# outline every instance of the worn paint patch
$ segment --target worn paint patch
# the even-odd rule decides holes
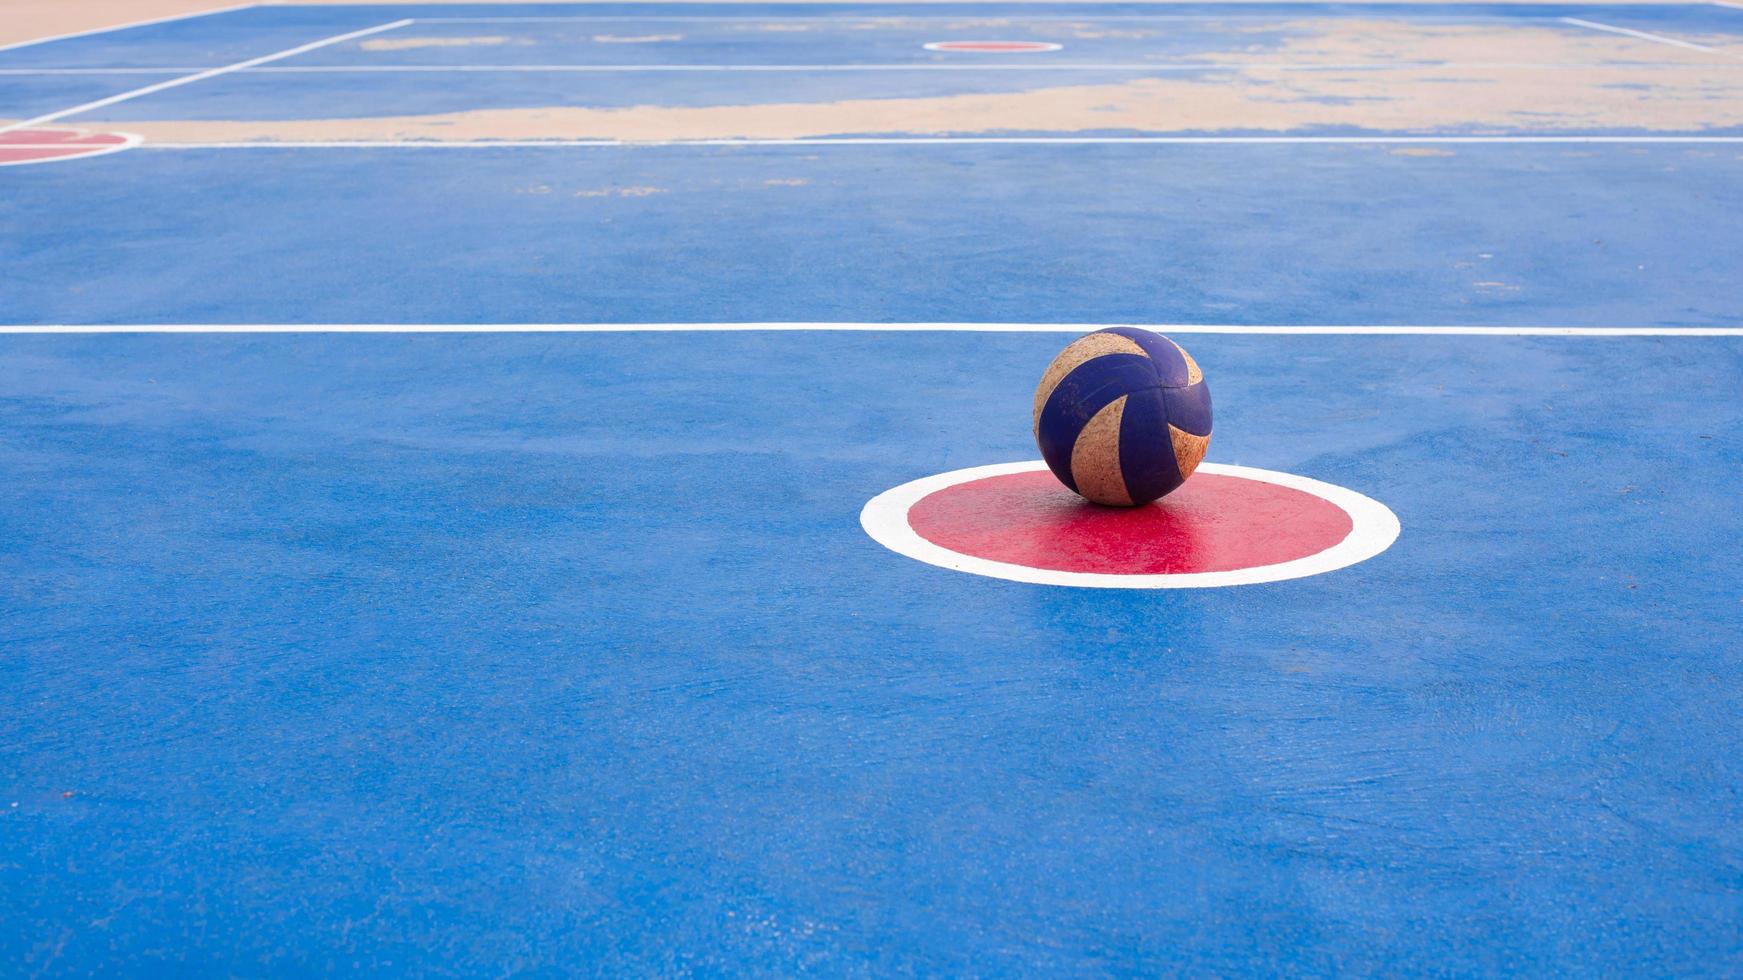
[[[628,187],[597,189],[586,189],[575,192],[572,196],[579,198],[625,197],[643,197],[670,192],[668,188],[645,186],[632,186]]]
[[[623,44],[641,44],[674,42],[683,40],[683,35],[673,34],[661,34],[657,35],[626,36],[608,35],[596,35],[591,38],[595,43]]]
[[[1109,131],[1152,133],[1243,131],[1277,133],[1333,128],[1386,132],[1547,133],[1621,129],[1685,133],[1743,125],[1743,70],[1734,59],[1619,36],[1542,27],[1414,24],[1403,20],[1311,19],[1264,26],[1266,43],[1200,55],[1207,61],[1244,67],[1242,71],[1148,77],[1104,84],[1044,84],[1061,76],[1033,76],[1028,89],[1005,92],[711,106],[523,107],[424,115],[277,121],[128,121],[128,128],[157,141],[604,139],[643,141],[746,138],[781,139],[863,134],[953,135]],[[1395,66],[1288,71],[1280,65]]]
[[[368,51],[391,51],[433,48],[445,48],[505,45],[511,41],[508,36],[487,36],[447,37],[408,37],[376,38],[363,41],[360,45],[361,49]]]
[[[1743,126],[1743,72],[1675,72],[1669,84],[1647,91],[1596,89],[1574,73],[1482,68],[1464,70],[1464,85],[1424,84],[1424,77],[1445,73],[1412,69],[1358,77],[1310,73],[1193,79],[1143,78],[1120,84],[1041,87],[1027,91],[908,99],[874,99],[703,107],[643,106],[628,108],[555,107],[477,110],[442,114],[314,120],[202,121],[129,121],[126,127],[153,140],[183,143],[292,140],[622,139],[793,138],[875,133],[934,135],[1013,132],[1068,133],[1103,130],[1149,133],[1243,131],[1284,132],[1333,127],[1389,132],[1569,132],[1624,128],[1665,133]]]
[[[1224,64],[1283,61],[1312,64],[1392,64],[1432,62],[1576,66],[1594,64],[1637,63],[1713,64],[1730,60],[1715,55],[1623,35],[1600,33],[1560,24],[1540,26],[1430,23],[1400,18],[1307,18],[1238,27],[1238,32],[1267,38],[1269,42],[1222,53],[1207,51],[1202,58]]]
[[[943,26],[948,30],[961,30],[978,28],[997,27],[1002,28],[1014,26],[1013,20],[1006,18],[995,18],[958,19]],[[890,26],[905,26],[898,23]]]
[[[1687,34],[1676,31],[1674,38],[1709,47],[1722,54],[1734,59],[1743,58],[1743,37],[1736,34]]]
[[[1083,40],[1134,40],[1147,39],[1161,36],[1161,32],[1141,29],[1120,29],[1082,25],[1069,25],[1068,36]]]

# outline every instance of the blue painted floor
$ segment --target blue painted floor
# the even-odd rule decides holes
[[[562,149],[313,151],[271,149],[147,152],[70,164],[10,168],[0,224],[29,232],[0,237],[0,298],[12,323],[383,323],[762,321],[958,321],[1471,324],[1599,326],[1725,325],[1743,321],[1737,214],[1743,213],[1743,147],[1603,145],[1459,145],[1436,157],[1401,156],[1381,145],[677,147]]]
[[[1287,470],[1373,495],[1399,515],[1404,534],[1385,554],[1332,574],[1256,587],[1158,592],[1059,589],[956,574],[885,551],[857,525],[865,500],[904,481],[960,467],[1033,458],[1028,401],[1039,372],[1081,323],[1743,326],[1743,148],[1721,144],[1479,144],[1416,157],[1376,144],[157,150],[0,171],[0,324],[28,325],[1022,321],[1060,323],[1061,333],[0,334],[0,962],[21,974],[1314,974],[1728,974],[1743,971],[1743,677],[1739,673],[1743,338],[1181,335],[1217,392],[1215,461]],[[0,65],[234,60],[380,21],[382,9],[276,7],[4,53]],[[113,107],[199,109],[293,76],[254,75]],[[1715,24],[1723,8],[1605,8],[1641,30]],[[1421,16],[1545,16],[1569,9],[1447,6]]]
[[[503,964],[554,971],[1201,971],[1720,972],[1738,964],[1737,624],[1743,601],[1733,567],[1743,534],[1733,495],[1743,438],[1733,398],[1743,361],[1737,341],[1197,338],[1189,343],[1218,387],[1218,460],[1288,469],[1381,496],[1406,527],[1390,552],[1343,572],[1273,586],[1164,594],[1051,589],[959,575],[883,551],[857,528],[858,507],[883,488],[947,468],[1033,457],[1023,412],[1034,375],[1063,340],[1052,336],[687,334],[536,337],[16,337],[3,344],[5,656],[0,666],[9,879],[4,956],[40,964],[66,931],[55,972],[154,965],[208,973],[347,969],[476,972]]]

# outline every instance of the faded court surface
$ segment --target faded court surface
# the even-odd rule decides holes
[[[1025,4],[261,5],[0,49],[0,889],[0,961],[9,973],[1170,974],[1727,974],[1743,970],[1743,650],[1743,513],[1743,10],[1730,5]],[[869,537],[860,511],[886,490],[945,471],[1034,459],[1029,398],[1050,357],[1103,324],[1149,324],[1188,347],[1216,393],[1211,461],[1322,480],[1382,503],[1402,530],[1387,549],[1346,567],[1268,584],[1158,589],[1029,584],[919,562]]]

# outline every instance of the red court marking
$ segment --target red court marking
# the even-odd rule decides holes
[[[127,148],[138,143],[138,137],[120,133],[93,132],[79,129],[29,129],[0,133],[0,165],[31,163],[103,154]]]
[[[1023,41],[945,41],[928,43],[923,46],[926,50],[941,51],[996,53],[1044,52],[1060,50],[1062,46],[1055,43]]]
[[[122,145],[128,142],[128,136],[115,133],[96,133],[79,130],[58,130],[34,129],[12,131],[0,134],[0,146],[15,144],[33,145],[106,146]]]
[[[1138,508],[1112,508],[1089,504],[1059,484],[1049,471],[1032,471],[991,477],[944,488],[919,499],[908,512],[908,524],[921,538],[943,549],[976,558],[1052,571],[1122,575],[1179,574],[1234,571],[1307,558],[1340,544],[1354,528],[1350,514],[1333,502],[1304,491],[1257,480],[1201,472],[1160,502]]]
[[[78,147],[8,147],[0,146],[0,164],[32,162],[90,155],[90,150]]]

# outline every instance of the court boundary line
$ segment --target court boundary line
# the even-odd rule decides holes
[[[1594,30],[1628,36],[1678,47],[1728,57],[1727,53],[1715,48],[1665,36],[1637,30],[1609,25],[1573,17],[1561,17],[1562,22]]]
[[[31,40],[0,45],[0,53],[32,46],[169,23],[236,12],[264,5],[252,2],[218,9],[144,20],[107,27],[67,33]]]
[[[1143,324],[998,322],[893,322],[770,321],[757,322],[396,324],[391,323],[257,324],[0,324],[0,335],[211,334],[252,335],[281,334],[498,334],[755,332],[974,333],[1081,333],[1118,327],[1130,327],[1184,335],[1346,336],[1404,337],[1409,336],[1604,338],[1743,338],[1743,325],[1707,327],[1438,326],[1392,325],[1293,325],[1154,323]]]
[[[414,19],[409,18],[320,40],[281,51],[151,85],[0,127],[0,133],[26,129],[137,98],[301,54],[334,44],[399,28],[414,23]]]
[[[547,140],[487,140],[443,141],[433,140],[273,141],[188,143],[168,141],[142,143],[140,150],[186,151],[207,150],[402,149],[459,150],[513,149],[592,149],[686,147],[792,147],[912,145],[1460,145],[1538,144],[1549,145],[1617,144],[1622,145],[1743,144],[1743,135],[1704,136],[1700,135],[1629,136],[1583,135],[1530,135],[1471,137],[1422,135],[1372,136],[1249,136],[1051,137],[826,137],[774,139],[617,140],[609,139]]]
[[[959,22],[979,20],[1009,20],[1030,23],[1185,21],[1241,21],[1272,22],[1290,18],[1266,14],[1194,14],[1022,15],[1007,16],[984,13],[952,15],[928,14],[902,15],[877,14],[811,15],[657,15],[483,16],[464,17],[422,16],[414,18],[421,23],[575,23],[646,22],[755,23],[778,22],[861,23],[875,21],[904,22]],[[1498,15],[1494,14],[1425,14],[1407,19],[1426,23],[1551,22],[1561,19],[1561,15],[1547,14]],[[1421,3],[1402,2],[1389,5],[1400,11],[1420,9]],[[1045,3],[1053,0],[1009,0],[1013,2]],[[1065,2],[1100,3],[1104,0],[1066,0]],[[1005,0],[983,0],[991,5]],[[1250,0],[1256,4],[1267,0]]]
[[[965,64],[961,63],[903,62],[852,64],[805,63],[785,64],[409,64],[387,65],[273,65],[235,70],[234,74],[456,73],[488,73],[741,72],[982,71],[1153,72],[1299,72],[1453,70],[1491,69],[1565,71],[1707,70],[1740,67],[1724,63],[1636,62],[1571,62],[1565,63],[1421,61],[1407,62],[1313,63],[1309,62],[1199,63],[1179,62],[1046,63],[1040,62]],[[0,76],[84,76],[195,73],[212,69],[193,67],[138,68],[48,67],[40,68],[0,68]]]

